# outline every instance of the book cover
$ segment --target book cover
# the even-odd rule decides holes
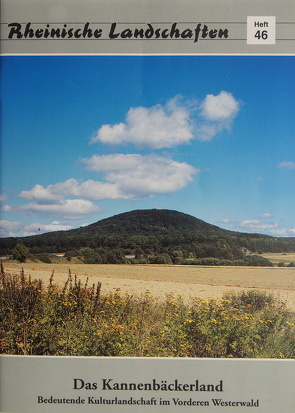
[[[295,7],[293,1],[171,0],[95,0],[39,1],[1,0],[1,271],[0,412],[7,412],[131,412],[190,411],[192,407],[203,413],[225,410],[292,413],[294,409],[295,355],[295,215],[295,147],[294,143]]]

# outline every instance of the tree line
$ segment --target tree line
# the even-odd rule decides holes
[[[0,255],[14,255],[13,251],[17,245],[23,245],[27,250],[27,254],[48,260],[48,254],[63,253],[69,260],[73,257],[79,257],[84,263],[147,263],[188,264],[193,263],[206,265],[209,261],[221,265],[228,265],[233,262],[237,265],[246,265],[258,259],[248,258],[254,255],[258,256],[265,252],[282,253],[288,253],[295,252],[295,238],[279,238],[258,234],[252,234],[242,233],[225,230],[183,213],[167,210],[139,210],[120,214],[74,230],[53,232],[32,236],[17,238],[0,238]]]

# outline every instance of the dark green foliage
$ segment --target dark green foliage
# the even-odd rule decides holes
[[[47,254],[43,254],[39,256],[38,255],[38,259],[42,262],[47,263],[51,263],[51,260],[49,255]]]
[[[95,264],[95,259],[93,258],[85,257],[83,262],[86,264]]]
[[[221,259],[212,257],[208,257],[204,258],[189,260],[182,260],[180,264],[187,265],[194,265],[217,266],[256,266],[271,267],[274,265],[268,260],[258,256],[254,255],[252,256],[248,256],[238,260]]]
[[[17,243],[15,247],[12,250],[12,254],[13,258],[17,260],[22,263],[26,262],[26,260],[29,254],[29,250],[25,245],[21,243]]]
[[[278,265],[278,267],[285,267],[285,263],[283,262],[279,262]]]
[[[151,257],[150,256],[149,262],[152,264],[172,264],[171,257],[167,254],[162,254],[164,255],[159,255]]]
[[[273,266],[273,264],[267,259],[261,256],[257,255],[248,255],[250,256],[246,256],[244,259],[245,264],[249,266]]]

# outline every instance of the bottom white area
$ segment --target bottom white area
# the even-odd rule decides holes
[[[62,357],[0,356],[0,411],[13,413],[72,412],[101,412],[105,413],[122,412],[144,412],[148,413],[165,412],[227,412],[231,411],[269,413],[290,413],[295,411],[295,360],[211,359],[137,358]]]

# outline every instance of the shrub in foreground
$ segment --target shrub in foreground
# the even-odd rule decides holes
[[[212,357],[244,357],[275,358],[284,357],[291,358],[295,356],[294,320],[295,315],[272,296],[258,291],[244,292],[240,294],[226,294],[222,300],[213,299],[205,300],[196,298],[186,304],[181,297],[167,296],[165,301],[157,301],[148,294],[138,297],[117,293],[101,294],[101,284],[89,286],[70,274],[62,289],[53,283],[53,273],[47,287],[39,280],[33,281],[22,272],[19,276],[6,275],[3,270],[1,277],[0,300],[0,314],[2,321],[0,342],[2,354],[100,356]]]

